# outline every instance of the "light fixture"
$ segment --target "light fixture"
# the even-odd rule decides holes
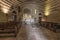
[[[2,8],[2,11],[7,14],[9,10],[4,8]]]
[[[51,6],[49,2],[51,0],[47,0],[46,2],[45,11],[45,16],[51,15],[50,14],[50,12],[51,8],[50,10]]]
[[[8,13],[10,8],[6,6],[2,6],[1,9],[3,12],[7,14]]]
[[[11,6],[5,3],[1,0],[0,3],[1,8],[2,12],[6,13],[7,14]]]
[[[35,8],[35,13],[36,15],[36,11],[37,11]]]
[[[50,14],[50,5],[48,6],[47,4],[45,11],[45,16],[51,15]]]

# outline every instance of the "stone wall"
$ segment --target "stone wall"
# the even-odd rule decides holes
[[[0,12],[0,22],[6,22],[7,20],[6,15],[4,13]]]

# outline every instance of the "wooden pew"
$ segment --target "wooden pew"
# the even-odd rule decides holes
[[[42,24],[41,22],[42,26],[52,31],[56,32],[60,32],[60,23],[56,23],[50,22],[42,22]]]
[[[9,34],[9,35],[5,35],[5,36],[9,36],[10,35],[10,36],[16,36],[18,31],[18,24],[19,24],[18,22],[0,22],[0,33],[2,38],[2,34],[4,35],[4,34]],[[13,35],[11,35],[12,33]],[[3,37],[5,37],[3,36]]]

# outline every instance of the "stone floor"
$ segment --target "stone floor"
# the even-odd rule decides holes
[[[37,27],[36,25],[27,24],[29,25],[25,24],[27,25],[22,25],[21,29],[20,29],[18,34],[17,37],[12,37],[4,38],[0,38],[0,40],[60,40],[60,33],[55,33],[43,27],[39,27],[41,26]]]

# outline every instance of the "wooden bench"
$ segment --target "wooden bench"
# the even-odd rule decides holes
[[[42,22],[42,24],[41,22],[42,26],[55,32],[60,32],[60,23],[56,23],[50,22]]]
[[[1,21],[0,26],[0,34],[3,35],[1,34],[5,35],[3,34],[9,34],[9,35],[6,35],[9,36],[10,34],[12,36],[14,35],[15,36],[17,35],[18,29],[18,22],[10,22],[2,23]],[[13,35],[12,35],[11,34],[13,34]]]

